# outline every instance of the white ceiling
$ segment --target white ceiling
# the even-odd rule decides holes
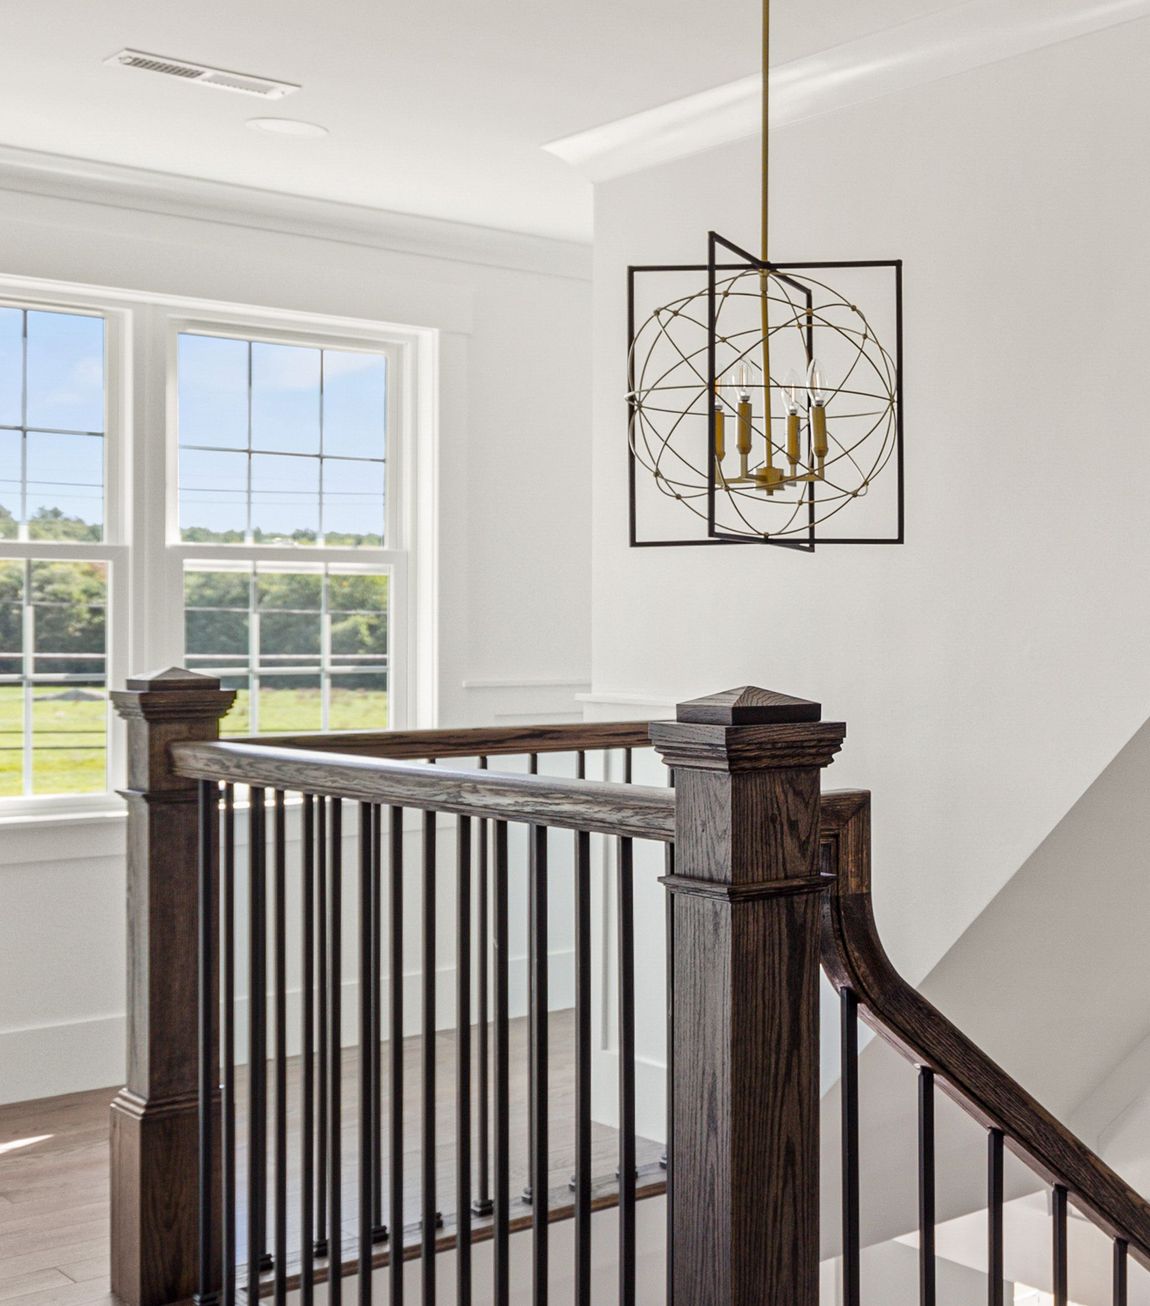
[[[168,0],[41,0],[33,5],[1,0],[6,56],[0,87],[0,144],[385,209],[577,240],[590,238],[591,196],[587,180],[541,147],[549,141],[753,74],[758,58],[758,0],[731,0],[721,8],[694,0],[416,0],[403,5],[353,0],[202,0],[180,5]],[[953,6],[947,0],[774,0],[775,59],[790,61]],[[122,46],[300,83],[303,90],[281,102],[265,102],[102,63]],[[246,118],[271,115],[311,120],[331,129],[323,141],[282,140],[245,129]]]

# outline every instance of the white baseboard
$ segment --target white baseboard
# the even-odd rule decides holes
[[[18,1029],[0,1030],[0,1104],[43,1098],[92,1089],[118,1086],[124,1082],[126,1058],[126,1016],[121,1013],[98,1018]],[[574,969],[571,949],[551,952],[549,1009],[553,1011],[566,1010],[574,1006]],[[449,966],[437,969],[436,1026],[441,1030],[455,1028],[455,967]],[[526,956],[509,959],[509,1008],[513,1017],[527,1014],[528,965]],[[358,980],[349,980],[341,984],[343,1045],[357,1044]],[[419,1034],[421,1026],[419,974],[405,975],[404,1004],[405,1037]],[[287,994],[288,1053],[298,1054],[302,996],[297,988]],[[237,1064],[244,1064],[248,1026],[246,998],[236,1003]],[[386,1013],[389,994],[387,983],[383,984],[383,1006]]]
[[[664,1064],[637,1055],[635,1063],[636,1131],[640,1137],[660,1143],[666,1143],[667,1068]],[[593,1053],[592,1100],[592,1117],[596,1122],[618,1129],[619,1119],[618,1081],[619,1059],[617,1051],[596,1049]]]
[[[0,1103],[17,1102],[85,1090],[120,1085],[124,1080],[126,1057],[126,1020],[123,1013],[78,1021],[19,1029],[0,1031]]]

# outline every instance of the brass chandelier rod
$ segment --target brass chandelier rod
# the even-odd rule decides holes
[[[762,10],[761,185],[761,226],[760,257],[765,264],[768,260],[769,214],[769,78],[770,44],[770,0],[763,0]],[[769,302],[770,276],[765,267],[760,273],[761,323],[764,409],[763,416],[766,450],[766,467],[768,476],[773,469],[773,446],[771,422],[771,398]]]
[[[770,0],[763,0],[762,11],[762,88],[761,121],[762,140],[761,151],[761,224],[760,257],[764,262],[768,260],[769,215],[769,164],[770,158],[769,135],[769,77],[770,55]]]

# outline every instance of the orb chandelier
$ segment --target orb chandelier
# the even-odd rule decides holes
[[[758,257],[712,231],[706,264],[632,266],[628,271],[628,366],[630,530],[632,546],[759,543],[813,552],[820,544],[897,544],[903,541],[902,261],[779,262],[768,255],[770,0],[763,0],[761,226]]]

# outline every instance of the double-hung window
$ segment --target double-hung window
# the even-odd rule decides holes
[[[389,649],[393,574],[389,564],[388,443],[396,411],[388,352],[328,344],[302,344],[185,326],[177,331],[178,547],[183,566],[187,666],[215,675],[239,694],[238,708],[224,725],[232,733],[300,732],[385,726],[390,722]]]
[[[0,302],[0,798],[99,793],[108,790],[108,700],[111,570],[123,553],[108,509],[118,507],[110,476],[109,423],[113,410],[109,392],[107,359],[111,323],[100,314]]]
[[[395,658],[410,636],[409,553],[411,474],[402,477],[401,429],[410,419],[417,335],[345,322],[330,324],[227,308],[189,313],[185,305],[56,292],[49,299],[0,297],[0,812],[88,804],[122,784],[121,729],[109,707],[109,692],[132,672],[180,662],[237,690],[237,706],[222,724],[225,735],[383,728],[403,723],[406,683]]]

